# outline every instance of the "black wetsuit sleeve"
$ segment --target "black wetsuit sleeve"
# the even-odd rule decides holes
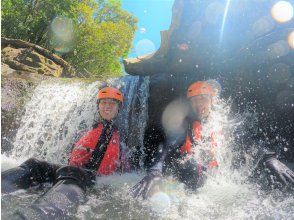
[[[255,159],[256,157],[255,161],[256,161],[252,170],[254,172],[261,168],[261,167],[263,164],[263,162],[272,157],[275,157],[276,155],[276,153],[268,148],[265,147],[261,144],[260,144],[256,154],[255,155]]]
[[[272,146],[266,139],[263,134],[259,132],[259,129],[253,128],[250,125],[250,123],[245,123],[244,125],[239,127],[234,131],[233,135],[235,139],[236,144],[236,148],[233,149],[235,154],[236,159],[233,163],[238,167],[244,165],[244,163],[249,164],[250,170],[255,171],[260,167],[263,161],[271,157],[276,156],[276,153]]]
[[[183,134],[177,134],[179,135],[175,135],[171,138],[168,138],[164,143],[160,145],[156,154],[155,159],[155,164],[150,168],[150,172],[158,172],[162,173],[163,172],[164,162],[165,164],[166,160],[170,160],[178,156],[174,155],[177,154],[179,151],[179,146],[180,146],[184,143],[185,137],[185,135]]]

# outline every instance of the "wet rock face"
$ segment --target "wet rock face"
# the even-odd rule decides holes
[[[258,129],[262,130],[260,136],[265,139],[283,156],[290,160],[294,158],[294,107],[294,53],[293,44],[289,41],[291,32],[294,36],[293,20],[280,24],[275,17],[270,15],[273,2],[269,1],[210,1],[188,0],[175,0],[170,29],[161,33],[162,38],[161,47],[156,53],[138,58],[124,60],[126,70],[129,74],[138,75],[150,75],[149,123],[146,135],[146,145],[153,149],[164,137],[161,127],[161,115],[167,104],[178,97],[184,96],[187,88],[191,83],[198,80],[215,79],[219,81],[223,88],[222,95],[225,99],[232,98],[234,112],[243,112],[249,108],[256,112],[258,119]],[[153,135],[159,138],[153,138]]]
[[[10,68],[18,71],[22,71],[44,75],[59,77],[66,77],[75,76],[75,70],[65,61],[60,57],[50,51],[39,46],[31,43],[16,39],[12,39],[1,37],[1,45],[2,63],[8,64]]]
[[[31,95],[36,85],[46,78],[45,77],[41,77],[32,73],[19,71],[12,69],[6,64],[2,62],[1,68],[2,72],[1,81],[1,140],[2,144],[1,151],[5,152],[11,149],[13,140],[19,126],[20,121],[23,110],[24,105]]]
[[[60,77],[62,73],[63,69],[63,68],[49,59],[41,55],[35,51],[31,48],[14,48],[9,46],[2,49],[2,58],[3,62],[10,66],[12,68],[16,70],[39,74],[47,75],[51,76]]]
[[[74,73],[66,62],[56,55],[45,49],[33,44],[24,41],[4,38],[2,38],[1,41],[1,79],[1,129],[2,153],[11,149],[14,137],[19,126],[21,116],[23,112],[23,108],[25,104],[29,99],[35,87],[41,82],[52,77],[56,77],[69,76]]]

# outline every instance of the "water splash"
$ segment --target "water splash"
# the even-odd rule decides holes
[[[293,196],[283,194],[279,191],[264,192],[257,185],[248,181],[242,170],[236,170],[232,168],[232,161],[236,158],[235,151],[240,147],[234,136],[236,130],[240,130],[246,123],[255,128],[254,113],[250,112],[243,115],[231,116],[231,102],[217,98],[211,115],[211,119],[204,128],[204,135],[210,135],[210,129],[221,132],[217,139],[218,147],[217,156],[220,166],[218,172],[209,176],[204,186],[193,193],[185,191],[183,184],[170,177],[163,180],[161,185],[157,186],[160,193],[156,200],[139,201],[131,199],[127,190],[145,175],[130,174],[118,175],[99,178],[95,187],[87,193],[88,202],[79,207],[78,214],[74,217],[80,219],[100,218],[111,219],[260,219],[290,219],[294,216]],[[47,154],[39,153],[37,155],[56,162],[64,161],[61,155],[65,148],[59,146],[65,143],[70,144],[77,132],[87,130],[96,116],[95,96],[99,82],[90,84],[74,83],[70,85],[54,83],[43,84],[38,87],[31,101],[27,106],[18,138],[16,148],[13,157],[4,158],[4,160],[16,158],[18,160],[34,155],[39,138],[40,138],[46,124],[48,129],[56,135],[53,128],[60,126],[62,132],[61,136],[52,136],[48,145]],[[128,135],[134,132],[129,124],[138,122],[137,126],[144,126],[147,120],[147,114],[137,110],[133,112],[130,109],[147,105],[148,79],[126,78],[125,81],[113,80],[109,82],[120,86],[127,100],[133,100],[140,99],[139,103],[126,102],[124,107],[126,111],[121,112],[119,120],[122,120],[120,124]],[[7,200],[1,210],[7,213],[15,206],[24,206],[29,202],[21,202],[27,199],[16,197],[14,203]],[[164,212],[159,211],[156,202],[160,201],[168,205]],[[142,141],[126,140],[131,145],[136,145]],[[33,131],[39,131],[36,137],[28,138]],[[68,105],[60,109],[58,103],[63,101]],[[52,124],[45,123],[48,119],[59,120]],[[48,156],[56,151],[55,159]],[[27,126],[32,122],[37,123],[32,127]],[[65,96],[55,97],[62,92]],[[248,171],[249,167],[244,166],[243,169]],[[130,117],[128,123],[124,120]],[[26,142],[31,145],[21,145]],[[141,129],[138,136],[143,134]],[[65,128],[73,124],[73,127]],[[52,142],[56,144],[52,148]],[[36,195],[29,200],[35,199]]]
[[[253,111],[249,109],[243,115],[231,115],[231,101],[216,97],[214,106],[210,116],[210,120],[203,126],[203,136],[209,137],[212,131],[218,134],[216,139],[217,145],[216,158],[219,163],[219,168],[217,171],[208,173],[208,177],[204,186],[200,188],[194,193],[187,193],[184,189],[183,184],[177,182],[173,179],[169,178],[163,181],[161,185],[157,186],[157,193],[162,193],[162,197],[156,199],[170,207],[166,210],[157,210],[158,206],[151,199],[147,204],[158,218],[171,219],[249,219],[264,218],[287,219],[294,215],[293,201],[291,194],[284,194],[277,190],[268,192],[262,190],[258,184],[249,181],[248,176],[256,163],[253,156],[241,168],[237,169],[233,165],[235,160],[239,160],[239,154],[242,149],[242,147],[235,135],[239,133],[245,132],[245,125],[256,129],[256,117]],[[194,154],[195,159],[199,161],[199,155]],[[258,143],[249,151],[254,151],[258,144]],[[206,143],[198,143],[201,145]],[[279,209],[274,208],[279,206]]]

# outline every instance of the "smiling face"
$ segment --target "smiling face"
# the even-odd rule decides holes
[[[117,116],[119,108],[119,104],[118,101],[114,100],[115,99],[111,99],[105,98],[107,99],[101,99],[99,102],[98,106],[98,110],[100,114],[101,117],[106,120],[109,121],[113,119]]]
[[[211,110],[212,104],[212,99],[210,95],[198,95],[190,98],[190,100],[191,106],[194,112],[200,120],[207,118]]]

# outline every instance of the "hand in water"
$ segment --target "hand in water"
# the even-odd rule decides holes
[[[130,189],[130,194],[131,194],[133,198],[139,198],[141,195],[144,200],[147,199],[149,194],[150,190],[155,183],[159,181],[162,177],[161,173],[157,171],[151,171],[150,173],[146,175],[143,179]]]
[[[282,182],[284,186],[294,186],[294,172],[284,164],[275,158],[273,157],[270,158],[265,161],[265,163],[266,167],[278,178],[280,182]]]

